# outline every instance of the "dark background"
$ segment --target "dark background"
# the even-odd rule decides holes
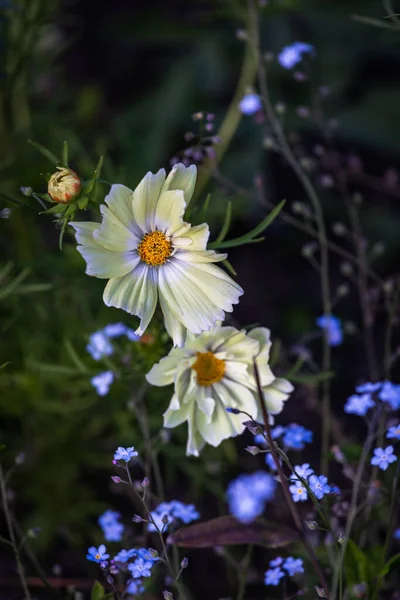
[[[201,110],[215,114],[216,131],[232,99],[241,68],[245,44],[237,39],[236,31],[244,27],[245,2],[141,2],[115,0],[111,3],[29,0],[1,7],[0,52],[1,59],[0,192],[17,201],[25,201],[19,186],[30,186],[43,193],[47,187],[41,173],[51,172],[51,165],[26,142],[29,137],[58,153],[63,140],[68,139],[72,166],[84,179],[91,175],[100,154],[105,154],[104,179],[134,187],[147,171],[169,166],[170,159],[185,148],[184,133],[197,127],[190,115]],[[96,576],[95,570],[84,561],[86,546],[102,542],[96,519],[108,507],[130,514],[129,503],[109,481],[111,455],[118,444],[141,446],[141,435],[126,396],[140,388],[144,372],[167,348],[154,327],[157,343],[153,349],[126,350],[142,371],[132,370],[129,391],[122,384],[107,398],[97,398],[89,380],[99,369],[84,350],[89,334],[107,323],[122,320],[135,327],[135,321],[101,304],[102,281],[87,279],[72,236],[68,232],[62,254],[58,248],[58,234],[49,217],[36,214],[40,208],[28,199],[34,211],[18,207],[0,223],[0,252],[8,271],[2,276],[4,287],[23,275],[21,282],[0,292],[0,364],[11,363],[0,371],[0,439],[4,444],[2,466],[9,468],[20,451],[27,456],[10,481],[15,511],[22,528],[41,527],[41,535],[31,542],[49,573],[53,564],[62,564],[64,576]],[[297,39],[314,45],[316,54],[301,67],[308,79],[300,83],[274,59],[269,68],[272,100],[286,104],[285,126],[298,155],[312,160],[311,176],[320,195],[331,239],[353,253],[352,236],[338,237],[331,228],[337,221],[349,226],[340,184],[345,178],[349,198],[356,192],[362,195],[361,223],[371,251],[371,264],[385,280],[398,270],[400,254],[399,119],[400,89],[400,33],[360,22],[352,14],[382,19],[388,12],[376,1],[270,0],[262,10],[262,49],[275,54]],[[314,321],[322,312],[319,277],[301,251],[311,238],[279,219],[266,231],[264,242],[232,250],[228,255],[246,292],[230,321],[241,327],[256,323],[269,327],[283,345],[277,370],[283,372],[296,360],[295,347],[304,342],[316,364],[320,363],[321,341]],[[207,190],[213,193],[207,218],[214,238],[221,227],[228,199],[233,201],[234,218],[229,236],[241,235],[253,227],[284,197],[287,201],[285,212],[293,217],[293,202],[309,203],[302,188],[280,155],[262,149],[268,123],[244,116],[219,168],[222,175],[250,192],[249,196],[232,192],[233,187],[210,180]],[[226,442],[217,450],[208,448],[200,460],[183,458],[185,431],[179,432],[159,452],[168,496],[191,502],[195,496],[205,518],[226,510],[223,499],[226,483],[240,471],[262,466],[262,461],[243,454],[248,439]],[[348,281],[350,292],[334,309],[347,331],[343,346],[333,350],[333,410],[339,417],[345,400],[358,380],[368,378],[363,351],[359,303],[352,277],[343,276],[343,259],[332,253],[330,276],[333,294],[339,285]],[[281,422],[299,422],[314,429],[318,446],[320,425],[313,406],[319,401],[314,387],[298,386],[294,402],[287,404]],[[158,433],[168,394],[158,394],[150,411],[151,431]],[[382,356],[385,316],[379,300],[374,336],[377,355]],[[356,421],[349,419],[343,427],[351,440],[362,434]],[[206,592],[200,586],[205,570],[196,567],[192,572],[200,599]],[[0,574],[5,579],[13,576],[12,564],[4,558]],[[262,179],[266,197],[261,202],[254,183],[256,177]],[[303,105],[314,111],[312,118],[301,118],[296,110]],[[227,595],[226,586],[207,592],[209,598]],[[380,256],[371,249],[381,241],[386,249]],[[97,197],[100,202],[108,187],[99,185]],[[16,205],[2,198],[1,208]]]

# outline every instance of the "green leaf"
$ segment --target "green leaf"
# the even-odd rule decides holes
[[[386,563],[382,568],[379,573],[379,577],[383,577],[387,575],[396,562],[400,561],[400,553],[399,553],[395,555],[390,559]]]
[[[306,375],[302,375],[292,374],[289,373],[284,376],[288,378],[288,380],[294,383],[302,384],[315,385],[319,383],[330,379],[335,376],[335,372],[324,372],[320,373]]]
[[[10,361],[9,361],[5,363],[4,362],[1,366],[0,364],[0,370],[6,367],[10,364]]]
[[[67,168],[68,166],[68,143],[66,140],[63,142],[62,151],[62,162],[63,166]]]
[[[95,581],[91,592],[91,600],[103,600],[105,595],[105,591],[103,586],[97,581]]]
[[[94,188],[96,183],[100,177],[101,172],[104,159],[104,155],[101,155],[99,159],[98,163],[91,179],[87,181],[84,185],[84,195],[89,196],[92,192]]]
[[[18,275],[4,287],[2,289],[0,293],[0,300],[2,300],[13,293],[15,293],[19,285],[27,278],[32,269],[26,268]]]
[[[79,209],[84,210],[86,209],[89,201],[89,197],[87,195],[83,195],[78,199],[77,204],[79,208]]]
[[[350,16],[352,17],[351,18],[356,21],[367,25],[370,25],[381,28],[393,30],[396,29],[396,28],[381,20],[366,16],[354,14]]]
[[[231,264],[226,258],[222,263],[226,268],[233,276],[237,276],[237,273]]]
[[[28,139],[28,143],[41,153],[41,154],[56,165],[60,163],[59,159],[49,150],[44,146],[30,139]]]
[[[368,559],[366,555],[357,545],[353,540],[349,539],[347,543],[347,547],[344,562],[344,568],[347,584],[347,588],[350,589],[355,585],[362,583],[367,583],[369,579]]]
[[[168,537],[168,542],[176,545],[180,547],[191,548],[202,548],[214,546],[221,546],[247,544],[256,544],[266,547],[275,548],[282,547],[297,541],[300,538],[298,532],[283,525],[266,521],[262,519],[257,519],[248,524],[240,523],[233,516],[229,515],[210,520],[178,530]]]
[[[220,232],[215,241],[215,243],[219,243],[223,241],[228,233],[231,221],[232,213],[232,203],[233,202],[229,201],[227,206],[227,210],[226,210],[224,222],[220,231]]]
[[[77,353],[74,348],[70,340],[66,340],[65,339],[64,344],[72,362],[74,363],[78,370],[82,373],[88,373],[89,369],[86,366],[82,361]]]
[[[39,214],[62,214],[67,210],[68,206],[67,204],[56,204],[56,205],[45,211],[43,211]]]
[[[279,214],[283,208],[287,200],[283,200],[280,204],[276,206],[266,218],[256,227],[252,230],[246,234],[235,239],[222,242],[215,241],[208,245],[208,247],[213,249],[217,248],[220,249],[232,247],[239,246],[249,243],[253,243],[264,240],[264,238],[256,238],[259,234],[263,232],[275,219]]]

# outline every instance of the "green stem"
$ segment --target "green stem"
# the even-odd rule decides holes
[[[253,545],[249,544],[242,562],[240,566],[239,575],[239,579],[238,592],[235,600],[244,600],[244,597],[246,588],[248,571],[252,554],[253,549]]]
[[[216,154],[215,159],[207,158],[199,169],[195,192],[192,203],[200,196],[208,182],[216,166],[221,160],[227,149],[240,123],[242,116],[238,106],[245,93],[247,88],[253,85],[256,75],[256,65],[250,44],[247,44],[241,72],[237,86],[233,97],[224,119],[216,135],[222,140],[215,147]]]
[[[24,591],[25,599],[27,600],[31,600],[31,598],[22,564],[14,531],[13,526],[11,513],[8,505],[7,492],[2,467],[0,462],[0,490],[2,501],[3,510],[7,526],[11,544],[13,549],[18,572],[21,584]]]
[[[259,36],[258,11],[254,1],[249,0],[250,12],[252,26],[250,36],[253,41],[253,49],[257,66],[258,80],[266,114],[284,156],[302,185],[308,196],[313,207],[316,219],[318,240],[320,248],[321,270],[321,288],[324,316],[329,318],[331,314],[331,305],[329,275],[329,257],[325,224],[321,203],[310,179],[303,170],[292,150],[287,139],[280,121],[276,116],[270,97],[267,82],[267,76],[262,59]],[[325,380],[322,384],[322,437],[321,470],[328,477],[328,466],[330,435],[330,382]],[[330,371],[331,354],[328,330],[324,328],[322,370]]]

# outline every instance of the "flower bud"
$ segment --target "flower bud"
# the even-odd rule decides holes
[[[138,523],[142,522],[143,520],[143,518],[136,514],[135,514],[132,519],[133,522]]]
[[[260,453],[260,449],[256,446],[249,446],[245,448],[246,451],[252,455],[256,455]]]
[[[184,557],[181,562],[181,568],[183,569],[187,568],[188,564],[188,562],[189,562],[187,557]]]
[[[111,476],[112,481],[117,484],[121,483],[122,481],[122,479],[120,477],[116,476]]]
[[[78,175],[69,168],[57,167],[58,171],[51,176],[48,183],[48,193],[53,201],[66,204],[78,196],[81,190],[81,181]]]
[[[21,186],[20,189],[21,193],[28,197],[32,196],[33,192],[32,188],[31,187]]]
[[[143,488],[147,488],[148,487],[150,483],[148,478],[146,476],[141,483],[141,485]]]
[[[173,594],[167,590],[164,590],[163,593],[164,600],[173,600]]]

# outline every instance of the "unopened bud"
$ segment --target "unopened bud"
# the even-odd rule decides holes
[[[315,521],[305,521],[304,523],[306,527],[310,530],[317,530],[318,528],[319,527],[317,522]]]
[[[346,296],[349,292],[349,288],[348,284],[344,283],[337,287],[337,295],[341,297],[342,297]]]
[[[156,549],[152,548],[149,548],[149,552],[150,552],[152,558],[154,559],[158,558],[159,554],[159,553]]]
[[[164,525],[167,525],[169,521],[170,520],[168,515],[166,514],[163,515],[161,520]]]
[[[189,562],[187,557],[184,557],[181,562],[181,568],[183,569],[187,568],[188,564],[188,562]]]
[[[122,482],[122,479],[120,477],[116,476],[111,476],[111,480],[112,479],[114,483],[118,484]]]
[[[150,483],[148,478],[146,476],[141,483],[141,484],[143,488],[147,488],[149,486],[149,482]]]
[[[0,210],[0,218],[4,219],[8,219],[11,214],[12,210],[10,208],[6,207],[6,208]]]
[[[75,172],[68,168],[57,167],[58,171],[51,176],[48,183],[48,193],[52,200],[56,202],[66,204],[77,197],[81,190],[81,181],[79,177]]]
[[[256,446],[249,446],[245,448],[246,451],[251,454],[255,456],[256,455],[260,453],[260,449]]]
[[[256,435],[261,432],[260,426],[255,422],[253,420],[250,420],[243,422],[243,424],[253,435]]]
[[[135,514],[132,519],[132,521],[136,523],[140,523],[143,522],[143,518],[136,514]]]
[[[21,186],[20,189],[21,193],[28,197],[32,196],[33,192],[32,188],[30,187]]]
[[[327,598],[327,596],[323,588],[319,587],[320,586],[315,586],[315,589],[318,596],[322,598]]]
[[[337,540],[339,544],[343,545],[347,539],[347,538],[343,532],[341,532],[338,536]]]
[[[353,586],[352,590],[352,594],[353,594],[355,598],[363,598],[366,594],[368,590],[367,585],[366,583],[361,583]]]
[[[33,527],[35,528],[30,528],[27,532],[27,536],[30,538],[37,538],[41,531],[41,528],[39,527]]]
[[[226,412],[230,413],[235,414],[235,415],[240,414],[241,411],[238,409],[230,407],[227,407],[226,410]]]
[[[162,591],[164,600],[173,600],[173,594],[170,592],[166,590]]]
[[[343,236],[346,234],[347,230],[347,229],[343,223],[337,222],[333,224],[333,232],[338,236]]]
[[[192,115],[193,122],[194,121],[199,121],[203,119],[204,117],[204,113],[202,112],[197,112]]]

